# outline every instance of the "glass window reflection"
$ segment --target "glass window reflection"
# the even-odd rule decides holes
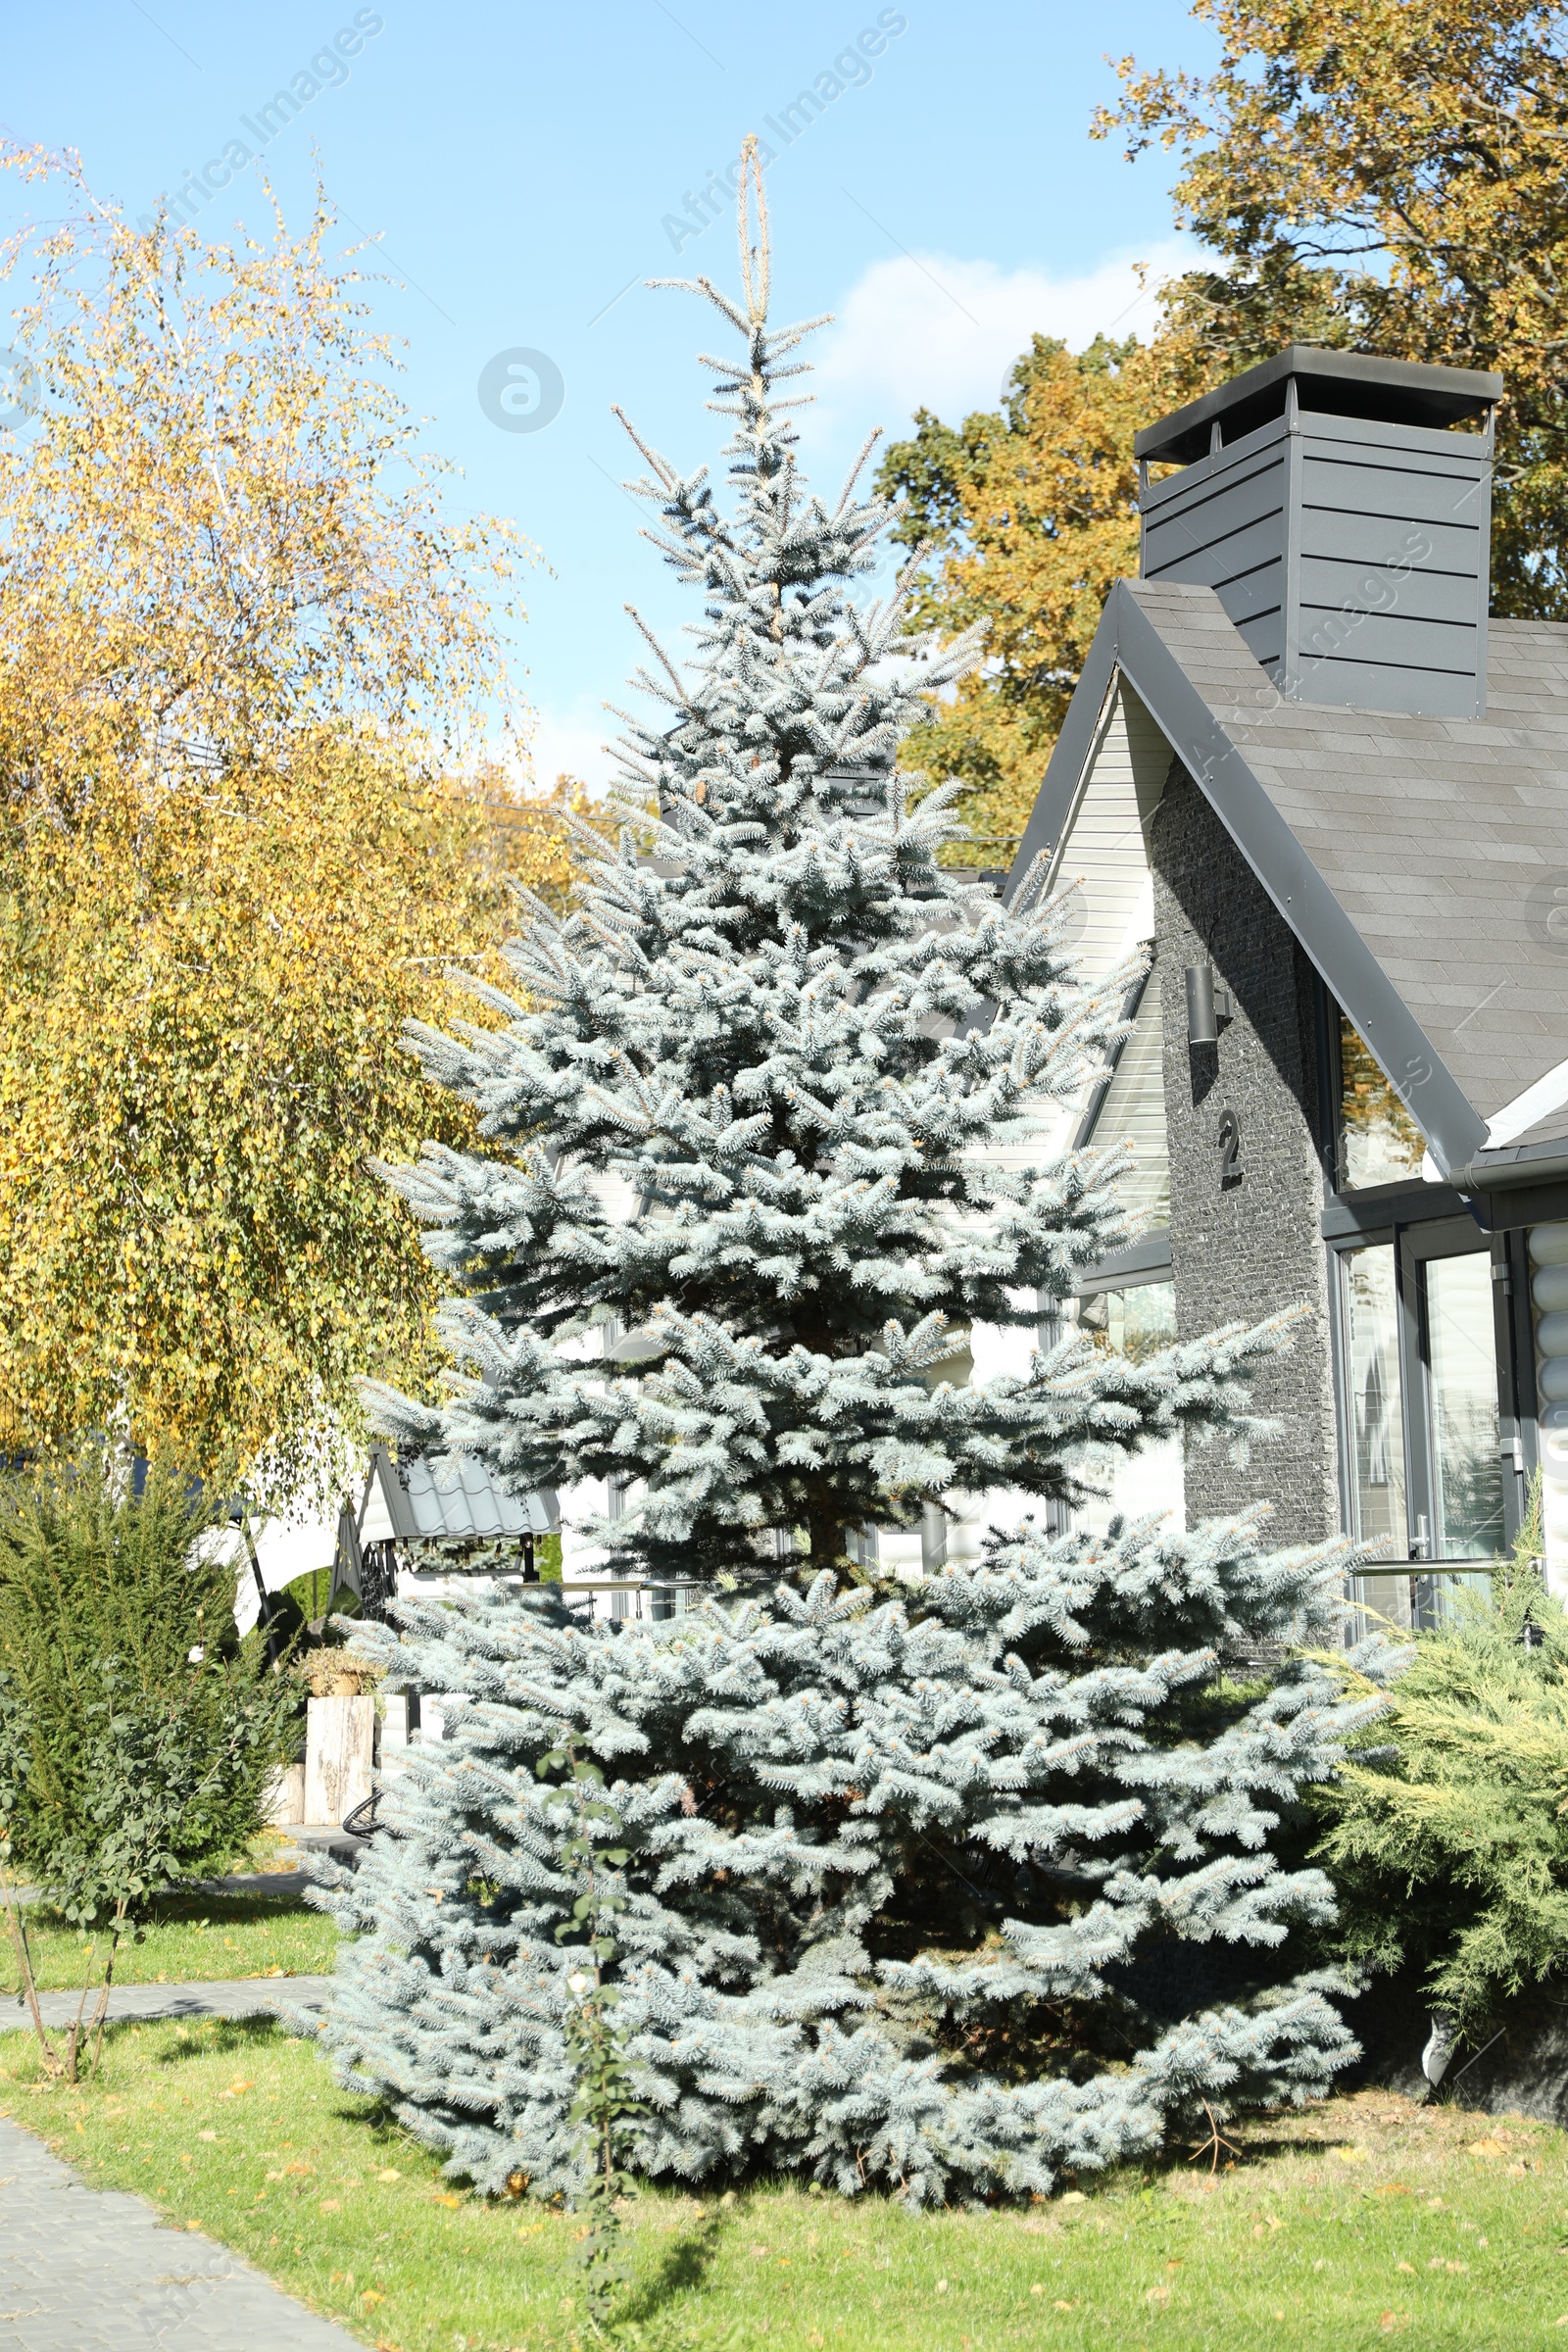
[[[1102,1292],[1080,1302],[1078,1326],[1092,1337],[1098,1348],[1139,1364],[1177,1341],[1174,1284],[1167,1282],[1151,1282],[1120,1290]]]
[[[1397,1327],[1397,1303],[1393,1246],[1369,1247],[1345,1253],[1350,1426],[1357,1537],[1365,1543],[1388,1539],[1396,1557],[1406,1554],[1408,1542]]]
[[[1086,1446],[1080,1467],[1089,1487],[1101,1490],[1074,1512],[1074,1526],[1103,1534],[1114,1516],[1137,1519],[1152,1515],[1168,1515],[1177,1529],[1184,1525],[1184,1489],[1181,1440],[1171,1437],[1151,1441],[1129,1455],[1111,1447]],[[1155,1281],[1096,1294],[1077,1301],[1075,1317],[1078,1327],[1100,1350],[1140,1363],[1177,1341],[1174,1284]]]
[[[1403,1181],[1420,1174],[1426,1141],[1356,1030],[1341,1016],[1341,1181],[1346,1190]]]

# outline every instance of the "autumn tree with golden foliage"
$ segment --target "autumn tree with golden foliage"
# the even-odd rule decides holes
[[[1180,153],[1176,213],[1213,257],[1165,288],[1162,325],[1150,346],[1098,340],[1078,357],[1040,335],[1017,365],[1001,408],[953,429],[925,412],[885,461],[880,486],[906,499],[904,538],[931,549],[927,593],[914,617],[951,635],[986,620],[989,661],[936,715],[920,757],[933,780],[957,775],[970,787],[962,810],[979,839],[959,854],[984,866],[1010,861],[1109,585],[1137,567],[1134,430],[1294,340],[1501,371],[1505,379],[1493,505],[1493,609],[1504,615],[1568,618],[1568,59],[1561,9],[1502,0],[1199,0],[1193,14],[1218,31],[1224,52],[1205,79],[1122,63],[1123,102],[1096,117],[1096,135],[1126,132],[1130,157],[1152,144]]]
[[[12,149],[4,161],[47,187],[54,225],[4,250],[7,276],[29,276],[10,336],[36,380],[36,416],[0,439],[0,1427],[11,1445],[52,1446],[103,1427],[229,1478],[267,1465],[275,1492],[322,1470],[321,1432],[355,1427],[354,1374],[379,1370],[421,1385],[433,1368],[429,1274],[406,1213],[366,1171],[367,1160],[466,1133],[466,1115],[432,1094],[396,1043],[406,1017],[446,1013],[449,960],[481,964],[507,922],[507,873],[564,887],[563,803],[516,806],[478,753],[482,711],[507,694],[486,587],[512,573],[519,549],[505,525],[445,519],[437,465],[419,452],[348,266],[328,260],[324,203],[304,235],[212,247],[164,222],[143,235],[91,197],[74,171]]]
[[[933,780],[960,777],[968,789],[957,807],[972,838],[954,847],[954,860],[990,867],[1010,863],[1110,586],[1137,568],[1139,528],[1133,436],[1138,426],[1203,389],[1202,360],[1191,335],[1168,335],[1150,346],[1098,338],[1083,354],[1039,334],[1013,368],[999,412],[976,413],[953,429],[922,409],[913,438],[894,445],[883,460],[878,488],[905,503],[898,535],[926,552],[925,582],[912,610],[915,624],[956,635],[979,620],[987,623],[987,662],[958,685],[954,701],[934,706],[932,725],[910,740],[910,755]]]
[[[1123,103],[1097,121],[1100,134],[1125,129],[1131,155],[1154,142],[1181,155],[1176,211],[1215,258],[1169,290],[1171,318],[1194,332],[1219,373],[1267,356],[1292,338],[1418,361],[1498,369],[1505,379],[1494,495],[1493,600],[1499,614],[1568,618],[1568,52],[1562,9],[1528,0],[1200,0],[1193,13],[1218,32],[1224,54],[1206,79],[1122,63]]]

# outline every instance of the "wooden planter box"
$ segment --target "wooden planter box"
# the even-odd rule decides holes
[[[372,1793],[371,1774],[374,1754],[375,1701],[371,1696],[311,1697],[308,1703],[307,1746],[304,1773],[304,1823],[309,1826],[339,1826],[346,1815]]]

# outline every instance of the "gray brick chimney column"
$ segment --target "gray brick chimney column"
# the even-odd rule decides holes
[[[1340,1505],[1330,1348],[1326,1254],[1319,1228],[1325,1191],[1318,1150],[1316,1021],[1310,966],[1201,792],[1177,765],[1151,827],[1171,1188],[1171,1245],[1178,1328],[1188,1338],[1234,1319],[1254,1323],[1298,1302],[1308,1310],[1288,1352],[1269,1360],[1253,1383],[1255,1409],[1281,1421],[1281,1435],[1254,1445],[1250,1464],[1236,1465],[1223,1439],[1193,1447],[1185,1470],[1188,1524],[1233,1511],[1259,1497],[1274,1504],[1268,1539],[1277,1545],[1318,1541],[1340,1532]],[[1185,977],[1188,966],[1207,959],[1232,1000],[1234,1018],[1220,1025],[1218,1046],[1190,1048]]]

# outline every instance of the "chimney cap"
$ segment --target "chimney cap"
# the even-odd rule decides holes
[[[1224,439],[1231,441],[1285,414],[1288,383],[1295,378],[1301,408],[1311,411],[1438,429],[1485,414],[1503,396],[1503,377],[1493,372],[1395,360],[1294,343],[1271,358],[1136,434],[1134,448],[1137,459],[1188,464],[1209,453],[1212,421],[1223,417]]]

